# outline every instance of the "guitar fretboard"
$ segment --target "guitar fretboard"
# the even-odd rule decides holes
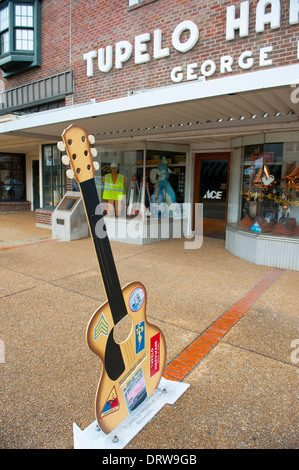
[[[127,314],[126,307],[123,296],[113,256],[102,213],[98,214],[95,214],[95,210],[99,203],[99,199],[94,179],[93,178],[80,183],[80,187],[82,194],[83,201],[85,205],[86,213],[91,234],[103,282],[115,325]]]

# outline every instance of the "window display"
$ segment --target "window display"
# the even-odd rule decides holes
[[[142,214],[147,217],[154,215],[160,216],[164,211],[167,215],[172,216],[173,203],[183,204],[185,197],[185,181],[186,153],[180,151],[180,146],[176,152],[172,147],[164,145],[159,148],[159,144],[142,142],[134,144],[109,145],[97,147],[97,158],[101,171],[100,175],[95,176],[96,184],[100,200],[103,204],[107,215],[126,218],[130,218]]]
[[[0,154],[0,201],[24,201],[26,197],[25,184],[25,155],[9,154]]]
[[[243,178],[242,189],[240,227],[257,233],[265,233],[274,235],[293,236],[299,236],[299,142],[289,142],[285,143],[272,143],[248,146],[244,147],[244,161],[242,165],[242,174]]]

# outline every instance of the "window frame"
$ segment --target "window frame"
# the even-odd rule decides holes
[[[57,148],[57,144],[42,144],[42,183],[43,205],[44,209],[54,210],[57,206],[63,197],[67,190],[67,185],[65,167],[62,163],[61,158],[62,154]],[[45,184],[45,168],[47,167],[51,168],[50,175],[51,180],[50,184]],[[47,159],[46,151],[46,147],[51,148],[51,153],[52,165],[46,165],[46,157]],[[61,198],[59,202],[55,206],[54,190],[60,190]],[[51,192],[51,205],[45,203],[45,195],[48,188]],[[54,172],[59,170],[59,184],[54,184]],[[57,151],[57,158],[58,164],[53,165],[54,158]],[[50,157],[50,155],[47,156]]]
[[[6,54],[9,50],[9,6],[7,5],[2,8],[0,8],[0,19],[1,17],[1,13],[7,10],[7,15],[5,19],[4,17],[4,21],[6,20],[5,24],[2,26],[0,20],[0,55],[2,55]],[[8,49],[2,53],[2,45],[3,43],[2,38],[5,36],[3,35],[8,35],[8,42],[7,40],[8,45]]]
[[[7,0],[0,5],[0,11],[4,11],[8,7],[8,26],[0,32],[0,67],[2,70],[2,76],[5,78],[21,73],[30,69],[41,65],[41,5],[40,0]],[[17,24],[16,6],[25,7],[23,6],[28,6],[33,8],[32,25],[28,25]],[[21,41],[27,41],[27,45],[33,42],[33,48],[17,48],[17,35],[19,31],[26,32],[27,38],[30,31],[30,39],[21,39]],[[8,32],[8,41],[6,40],[8,47],[4,51],[2,50],[3,38]]]

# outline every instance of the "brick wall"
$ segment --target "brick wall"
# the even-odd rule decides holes
[[[52,224],[52,217],[53,211],[51,210],[41,209],[37,209],[35,210],[36,218],[36,223],[39,224],[47,225],[51,226]]]
[[[196,62],[201,65],[206,60],[213,59],[217,65],[218,69],[211,79],[220,77],[219,67],[220,57],[224,55],[232,55],[235,65],[232,73],[237,74],[241,73],[237,63],[240,53],[247,50],[252,50],[256,65],[250,71],[259,69],[258,61],[260,47],[273,46],[272,60],[275,65],[279,66],[298,63],[297,54],[298,25],[290,26],[288,20],[288,1],[282,1],[281,26],[279,30],[271,30],[267,24],[263,33],[255,33],[255,13],[257,0],[251,1],[249,34],[247,38],[240,39],[237,32],[236,40],[226,42],[226,7],[232,4],[240,5],[239,1],[226,0],[218,1],[178,0],[160,0],[129,11],[127,0],[111,2],[102,1],[94,2],[94,6],[90,9],[88,0],[74,0],[73,4],[72,27],[72,66],[75,71],[75,102],[85,102],[94,97],[98,101],[126,96],[130,90],[136,91],[149,88],[173,85],[169,75],[175,66],[184,66]],[[82,60],[83,53],[110,45],[114,46],[117,41],[126,40],[133,44],[135,35],[149,32],[152,38],[155,29],[161,29],[163,34],[162,47],[170,47],[170,57],[156,60],[152,58],[153,46],[152,40],[148,43],[148,51],[151,57],[150,62],[140,65],[135,65],[133,55],[120,71],[112,68],[108,73],[100,72],[97,67],[97,59],[94,60],[94,77],[86,78],[86,61]],[[171,37],[174,29],[182,20],[191,20],[198,25],[200,36],[199,43],[190,51],[184,54],[172,48]],[[111,5],[115,5],[113,11]]]
[[[0,212],[5,212],[30,211],[31,209],[31,203],[26,201],[24,202],[0,202]]]
[[[226,25],[226,7],[233,4],[237,6],[236,16],[239,16],[240,1],[228,0],[213,1],[187,0],[163,0],[149,1],[129,9],[128,0],[117,0],[110,2],[103,0],[42,0],[42,67],[4,81],[7,89],[58,73],[71,68],[74,70],[75,86],[74,96],[68,100],[67,105],[86,102],[93,98],[99,101],[127,96],[130,90],[136,91],[149,88],[173,85],[170,76],[171,71],[176,65],[184,67],[195,62],[200,65],[206,60],[212,59],[217,64],[217,70],[208,81],[225,75],[219,72],[220,57],[226,55],[231,55],[234,60],[233,71],[229,74],[249,73],[260,68],[258,63],[260,47],[274,46],[271,56],[273,67],[298,63],[297,53],[298,25],[289,26],[289,1],[281,1],[281,25],[279,29],[271,29],[267,24],[263,33],[255,33],[255,24],[257,0],[250,1],[250,17],[249,36],[242,39],[237,33],[234,41],[225,41]],[[140,66],[135,64],[133,55],[119,71],[113,67],[109,73],[100,72],[97,67],[97,59],[94,60],[94,77],[86,77],[86,63],[83,59],[83,54],[109,45],[114,46],[117,41],[126,40],[133,44],[135,36],[147,32],[151,34],[151,41],[147,43],[151,61]],[[171,38],[174,29],[182,20],[191,20],[199,26],[200,39],[192,50],[186,53],[179,52],[172,47]],[[155,29],[161,29],[163,34],[162,47],[170,47],[170,57],[156,60],[152,57],[153,47],[152,37]],[[249,71],[241,70],[236,63],[242,51],[252,50],[255,65]]]

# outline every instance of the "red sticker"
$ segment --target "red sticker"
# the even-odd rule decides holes
[[[116,390],[114,385],[114,387],[112,389],[100,415],[100,418],[102,418],[116,411],[118,411],[120,406]]]
[[[151,377],[159,371],[160,365],[160,333],[158,333],[150,339],[150,375]]]

